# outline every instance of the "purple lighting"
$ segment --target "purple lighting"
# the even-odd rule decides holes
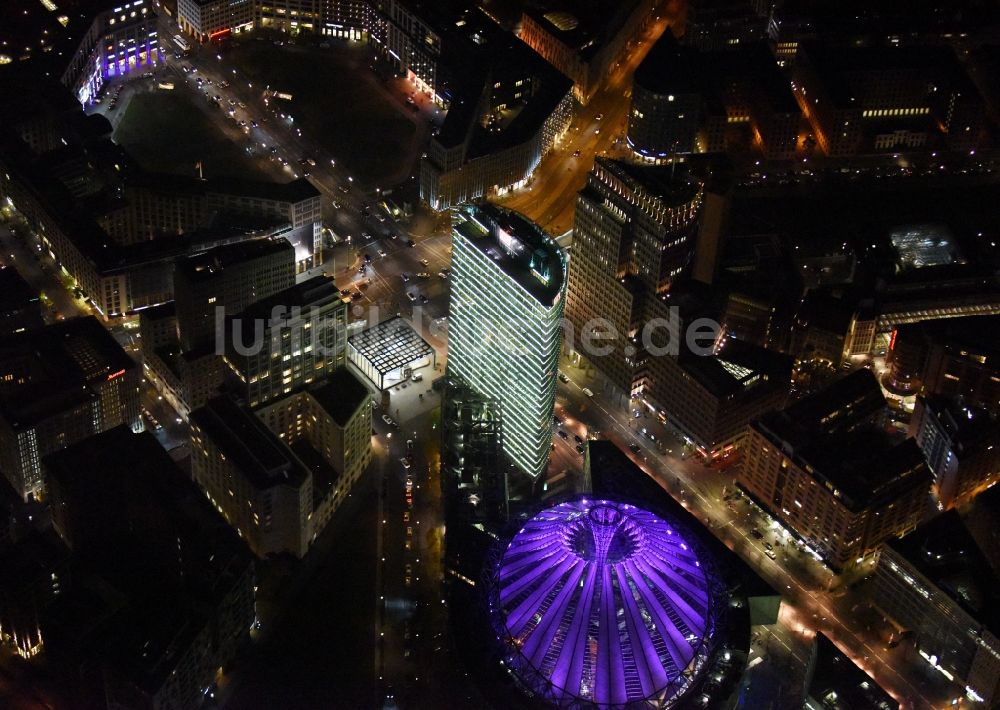
[[[528,689],[554,705],[591,705],[609,708],[644,702],[646,707],[668,708],[698,676],[708,654],[713,627],[713,611],[706,572],[694,548],[684,542],[683,532],[650,512],[617,501],[580,499],[550,507],[527,522],[511,541],[495,569],[491,608],[494,626],[505,648],[504,661]]]

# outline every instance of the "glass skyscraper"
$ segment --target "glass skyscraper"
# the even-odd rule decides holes
[[[449,374],[460,376],[470,388],[503,403],[503,450],[518,468],[534,477],[541,475],[547,466],[552,434],[552,420],[562,333],[562,320],[566,283],[566,256],[559,246],[539,227],[515,213],[490,205],[467,207],[457,215],[454,228],[449,345]]]

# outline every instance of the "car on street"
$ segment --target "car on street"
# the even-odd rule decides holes
[[[563,423],[563,419],[557,415],[554,415],[553,418],[554,423],[558,426],[561,426]]]
[[[430,274],[426,272],[420,272],[416,274],[417,278],[424,279],[430,278]]]
[[[589,397],[593,397],[594,395],[593,391],[586,387],[582,389],[582,390],[585,395]]]
[[[755,528],[750,531],[750,535],[754,538],[759,540],[763,538],[763,536],[761,532]]]
[[[411,292],[407,292],[407,296],[411,302],[416,302],[417,298],[415,294]]]
[[[584,439],[580,436],[578,434],[574,434],[574,439],[578,444],[582,444],[584,443]]]
[[[561,430],[558,430],[557,433],[560,438],[565,440],[568,439],[568,435],[565,431]]]
[[[438,272],[438,276],[442,279],[446,280],[448,277],[448,273],[442,270]]]
[[[581,444],[576,445],[576,450],[579,454],[583,455],[585,452],[585,447]]]
[[[382,419],[387,425],[391,426],[395,426],[395,423],[393,419],[386,414],[382,414]]]
[[[387,252],[383,249],[378,249],[378,253],[380,257],[385,257],[387,256]]]
[[[410,469],[411,465],[411,463],[409,459],[409,457],[405,456],[400,458],[400,461],[405,469]]]
[[[427,304],[425,303],[427,303],[429,299],[425,295],[421,293],[419,296],[421,303]]]
[[[403,272],[400,275],[402,280],[404,283],[409,282],[410,278],[410,277],[407,273]]]
[[[581,151],[579,150],[575,150],[572,155],[573,155],[574,158],[578,158],[581,157]]]
[[[765,550],[765,554],[772,560],[776,560],[776,553],[772,550]]]
[[[563,372],[559,372],[558,377],[560,381],[564,383],[568,383],[570,380],[568,376],[564,373]]]
[[[422,266],[427,267],[429,266],[429,261],[426,259],[421,259],[420,262]]]
[[[406,243],[408,247],[415,247],[415,241],[412,239],[408,239],[407,238]]]

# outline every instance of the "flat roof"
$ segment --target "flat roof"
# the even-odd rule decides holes
[[[294,248],[288,240],[283,238],[259,238],[215,247],[203,252],[177,261],[176,268],[189,282],[206,281],[221,274],[228,268],[254,260],[283,252],[287,252],[290,263],[294,265]]]
[[[996,635],[1000,637],[1000,577],[956,510],[950,510],[932,519],[901,539],[892,539],[886,543],[954,602]]]
[[[892,46],[878,45],[858,46],[807,40],[800,45],[799,50],[819,77],[834,104],[843,107],[849,107],[857,98],[854,92],[854,82],[869,72],[915,72],[928,81],[945,81],[948,85],[938,88],[971,96],[978,96],[978,91],[960,64],[954,50],[948,45],[925,44]]]
[[[549,0],[529,9],[524,12],[541,25],[546,31],[587,60],[597,54],[604,45],[617,34],[640,0]]]
[[[808,696],[829,710],[898,710],[899,704],[881,686],[847,656],[840,651],[826,635],[821,632],[815,636],[815,662],[808,690]]]
[[[809,468],[814,476],[826,480],[841,493],[840,500],[849,510],[858,510],[890,500],[903,491],[916,487],[930,487],[932,477],[921,451],[914,440],[897,436],[872,423],[872,419],[886,408],[885,400],[875,376],[868,369],[861,369],[835,382],[826,388],[803,399],[784,410],[763,415],[753,425],[765,432],[779,445],[790,449],[792,458],[801,466]]]
[[[0,388],[0,412],[9,425],[15,428],[31,426],[48,417],[96,397],[90,386],[100,384],[138,366],[113,337],[92,315],[58,322],[38,328],[0,337],[0,366],[5,372],[18,373],[25,379],[23,383]]]
[[[394,370],[408,365],[423,358],[431,356],[435,350],[402,317],[396,316],[348,338],[348,343],[383,376]]]
[[[332,277],[320,274],[276,293],[249,306],[243,312],[235,317],[246,319],[265,319],[268,323],[274,308],[279,307],[302,309],[302,317],[308,317],[312,310],[331,304],[339,304],[346,311],[346,306]]]
[[[371,395],[367,387],[346,367],[339,367],[325,379],[323,383],[308,390],[309,394],[327,411],[338,425],[343,426],[354,416],[358,409],[367,403]]]
[[[554,306],[562,292],[566,277],[567,266],[565,254],[555,241],[537,225],[513,211],[487,203],[464,207],[459,213],[463,219],[454,223],[453,228],[492,260],[541,304],[546,307]]]
[[[684,169],[677,170],[671,166],[658,166],[640,165],[598,156],[595,160],[595,166],[609,173],[624,183],[633,191],[647,194],[655,198],[669,208],[686,204],[693,200],[701,187],[700,183],[691,178]]]
[[[280,485],[298,486],[305,480],[306,474],[290,449],[249,409],[240,405],[231,397],[224,395],[212,399],[201,408],[191,413],[191,419],[212,441],[228,459],[232,460],[255,487],[260,490]]]
[[[119,427],[84,440],[44,458],[45,467],[58,482],[69,513],[82,539],[75,539],[73,554],[78,564],[85,564],[87,573],[97,575],[115,588],[119,609],[100,624],[96,637],[114,666],[143,688],[159,689],[196,633],[208,623],[210,611],[229,595],[235,584],[253,566],[253,558],[246,546],[185,473],[180,470],[150,432],[135,434],[125,427]],[[93,618],[79,619],[90,630]]]
[[[0,268],[0,314],[18,311],[26,306],[40,301],[40,296],[17,271],[14,267],[9,266]]]
[[[783,387],[788,384],[792,369],[792,358],[776,351],[758,347],[743,341],[727,338],[722,347],[716,354],[708,356],[696,355],[684,346],[678,358],[681,367],[705,389],[717,398],[722,399],[744,392],[757,391],[766,387]]]

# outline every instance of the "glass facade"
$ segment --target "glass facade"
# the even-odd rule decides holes
[[[560,355],[565,288],[566,260],[561,248],[537,226],[508,211],[490,206],[470,207],[458,215],[454,232],[452,300],[450,309],[449,362],[450,373],[460,376],[473,390],[502,402],[504,417],[504,450],[518,468],[536,478],[546,470],[550,448],[558,362]]]

